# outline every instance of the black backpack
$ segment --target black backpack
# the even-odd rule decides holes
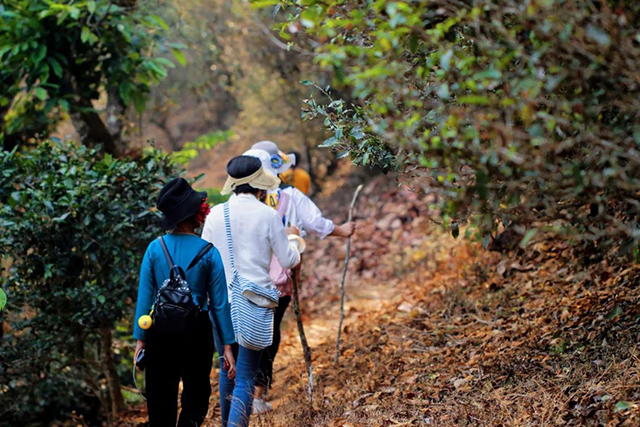
[[[159,240],[167,262],[170,268],[170,277],[164,281],[162,287],[158,290],[153,315],[153,326],[155,330],[163,334],[181,334],[187,331],[192,324],[193,320],[202,309],[203,304],[197,305],[195,303],[188,283],[185,278],[185,272],[181,267],[174,264],[162,236]],[[197,264],[208,252],[214,246],[209,242],[196,256],[188,266],[187,271]]]

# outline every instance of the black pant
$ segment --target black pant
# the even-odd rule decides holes
[[[274,333],[272,345],[263,350],[260,359],[260,368],[256,380],[256,385],[267,388],[270,387],[273,379],[273,364],[279,348],[281,337],[280,327],[286,310],[291,301],[291,296],[286,296],[279,299],[279,303],[275,310],[274,317]]]
[[[156,334],[153,327],[147,332],[146,352],[148,363],[146,370],[146,379],[147,403],[150,427],[176,427],[178,390],[180,379],[184,382],[181,400],[182,408],[178,426],[200,426],[204,421],[208,410],[211,388],[209,376],[211,371],[214,348],[211,325],[207,313],[199,314],[189,332],[178,336],[169,336]]]

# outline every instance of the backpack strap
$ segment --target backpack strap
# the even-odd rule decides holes
[[[165,258],[169,266],[170,270],[172,270],[175,265],[170,254],[162,236],[158,238],[163,251],[165,256]]]
[[[214,245],[212,243],[208,243],[208,244],[204,246],[191,262],[188,267],[187,271],[191,269],[193,267],[212,249]]]
[[[162,236],[159,238],[160,244],[162,248],[168,265],[170,270],[170,277],[181,277],[184,279],[185,275],[184,272],[180,266],[175,265],[170,254]]]

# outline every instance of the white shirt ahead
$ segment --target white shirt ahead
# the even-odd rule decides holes
[[[317,236],[323,239],[333,232],[335,225],[330,219],[325,218],[320,210],[311,199],[295,187],[288,187],[280,190],[288,195],[292,203],[289,203],[286,216],[287,222],[297,226],[303,232],[302,235],[309,233]]]
[[[233,242],[233,249],[236,269],[241,276],[261,286],[273,285],[269,272],[272,255],[276,257],[281,265],[287,269],[295,267],[300,261],[300,254],[296,247],[290,243],[281,219],[277,211],[256,199],[253,195],[248,194],[232,195],[229,201],[231,235]],[[232,278],[230,260],[226,235],[223,208],[223,204],[218,204],[212,209],[205,222],[202,234],[203,239],[214,244],[220,253],[223,262],[228,287]]]

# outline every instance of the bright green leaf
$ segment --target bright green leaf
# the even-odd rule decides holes
[[[164,20],[160,17],[156,15],[149,15],[148,18],[150,20],[158,25],[164,30],[168,30],[170,28],[169,27]]]
[[[187,62],[184,53],[180,50],[175,48],[171,50],[173,51],[172,52],[177,61],[183,66],[186,66]]]
[[[525,248],[532,238],[536,235],[538,230],[535,228],[534,228],[527,230],[527,231],[522,239],[519,244],[521,248]]]
[[[97,36],[93,33],[90,31],[89,27],[84,27],[82,28],[81,35],[81,40],[83,43],[87,43],[91,45],[95,44],[99,40]]]
[[[490,102],[488,98],[484,96],[477,95],[474,95],[470,96],[465,96],[458,98],[458,101],[463,104],[471,104],[486,105],[490,104]]]
[[[497,80],[501,78],[502,74],[499,70],[495,69],[489,69],[477,73],[473,75],[473,79],[475,80],[479,80],[490,79]]]
[[[63,70],[60,64],[55,58],[51,57],[50,56],[47,60],[53,70],[54,74],[59,77],[63,77]]]
[[[161,57],[156,59],[156,63],[157,63],[169,68],[175,68],[175,64],[166,58]]]
[[[47,53],[47,46],[43,44],[39,44],[37,48],[32,57],[33,62],[36,64],[40,63]]]
[[[631,402],[625,401],[618,401],[615,406],[615,412],[618,412],[626,410],[631,408],[635,405]]]
[[[43,101],[46,100],[47,96],[47,91],[41,87],[37,87],[34,92],[36,97],[41,100]]]

